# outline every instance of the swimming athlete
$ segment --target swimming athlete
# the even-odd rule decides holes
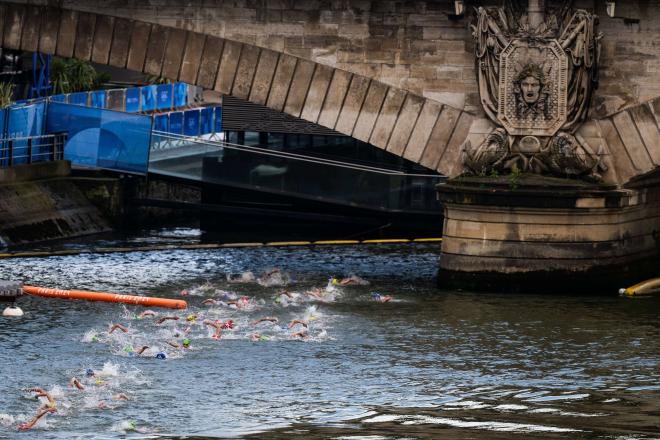
[[[252,322],[251,325],[256,325],[262,322],[266,322],[276,323],[278,322],[278,318],[274,317],[264,317],[262,318],[261,318]]]
[[[221,337],[222,328],[222,324],[220,321],[216,321],[204,320],[203,325],[212,327],[215,329],[214,333],[211,337],[214,339],[220,339]]]
[[[214,305],[218,303],[219,302],[214,299],[210,298],[203,300],[202,303],[204,305]]]
[[[296,319],[294,320],[293,320],[289,323],[288,328],[290,329],[296,325],[300,324],[301,325],[306,328],[308,327],[308,322],[304,320],[300,320]]]
[[[162,317],[156,321],[156,324],[161,324],[166,321],[171,320],[177,320],[181,319],[177,316],[166,316]]]
[[[157,313],[151,310],[147,310],[145,311],[144,311],[137,316],[141,319],[151,315],[153,317],[157,316]]]
[[[265,336],[258,333],[253,333],[250,337],[252,342],[267,341],[271,338]]]
[[[221,327],[223,329],[232,329],[234,328],[234,324],[233,320],[229,319],[223,323]]]
[[[308,336],[305,330],[304,330],[297,332],[290,335],[293,338],[300,337],[298,338],[304,339],[308,338]]]
[[[115,331],[114,330],[118,329],[125,333],[129,332],[128,331],[128,329],[124,326],[120,324],[113,324],[109,330],[109,334],[111,334]]]
[[[41,397],[45,397],[48,401],[40,407],[40,409],[47,408],[55,408],[56,404],[56,403],[52,395],[41,388],[31,388],[27,391],[38,393],[34,396],[38,398]]]
[[[352,275],[348,277],[341,280],[338,284],[342,286],[353,285],[369,285],[368,281],[363,279],[356,275]]]
[[[380,293],[374,292],[371,295],[373,300],[379,302],[384,303],[389,302],[392,298],[391,296],[387,295],[381,295]]]
[[[22,423],[18,426],[18,431],[26,431],[30,429],[44,416],[49,413],[53,413],[57,412],[57,408],[51,407],[53,408],[45,408],[39,409],[37,413],[30,421]]]

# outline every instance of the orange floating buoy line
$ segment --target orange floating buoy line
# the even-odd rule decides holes
[[[187,309],[187,301],[162,298],[137,296],[100,292],[73,290],[68,290],[28,286],[24,285],[22,288],[23,293],[35,296],[64,299],[76,299],[92,301],[96,301],[155,307],[175,309]]]

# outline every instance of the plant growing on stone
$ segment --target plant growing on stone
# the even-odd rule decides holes
[[[50,71],[50,80],[54,94],[60,94],[93,90],[101,88],[103,84],[110,80],[110,74],[97,72],[91,64],[87,62],[75,59],[64,59],[56,58],[51,62]]]

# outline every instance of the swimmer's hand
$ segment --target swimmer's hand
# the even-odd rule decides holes
[[[296,320],[293,320],[289,323],[288,328],[290,329],[296,325],[300,324],[301,325],[306,328],[308,327],[308,323],[306,321],[302,320],[294,319]]]
[[[127,333],[128,331],[128,329],[124,326],[120,324],[113,324],[109,330],[109,334],[111,334],[117,329],[121,330],[122,332]]]

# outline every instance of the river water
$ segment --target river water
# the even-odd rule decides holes
[[[0,260],[0,277],[41,286],[97,290],[180,298],[188,300],[189,310],[171,313],[157,309],[158,317],[134,318],[144,309],[106,304],[31,298],[19,299],[25,317],[0,320],[0,438],[37,438],[41,439],[155,437],[395,439],[403,438],[494,439],[660,439],[660,298],[627,299],[616,296],[617,285],[600,296],[479,294],[435,289],[438,244],[316,247],[175,250]],[[18,433],[16,427],[36,413],[39,403],[26,388],[43,387],[55,397],[58,413],[46,415],[30,432]],[[194,242],[200,238],[195,230],[156,231],[120,244]],[[275,295],[283,286],[227,282],[226,275],[252,271],[256,276],[272,268],[282,269],[263,284],[288,281],[286,288],[294,298]],[[371,284],[327,288],[328,278],[357,274]],[[218,340],[212,338],[213,328],[203,325],[203,319],[235,322]],[[308,322],[305,338],[290,336],[303,326],[287,327],[294,318]],[[74,375],[86,387],[82,392],[67,385]],[[126,325],[129,333],[107,331],[114,322]],[[191,341],[190,349],[174,348],[168,342],[180,344],[185,337]],[[181,318],[158,325],[156,319],[170,314]],[[393,298],[385,303],[374,300],[374,291]],[[265,316],[278,318],[278,322],[251,323]],[[140,357],[130,351],[143,345],[150,346]],[[85,378],[87,368],[94,369],[96,377]],[[201,304],[207,298],[216,298],[217,304]],[[230,301],[247,296],[236,308]],[[316,297],[303,292],[319,287]],[[121,392],[130,400],[112,400]],[[165,352],[167,359],[156,359],[157,352]]]

